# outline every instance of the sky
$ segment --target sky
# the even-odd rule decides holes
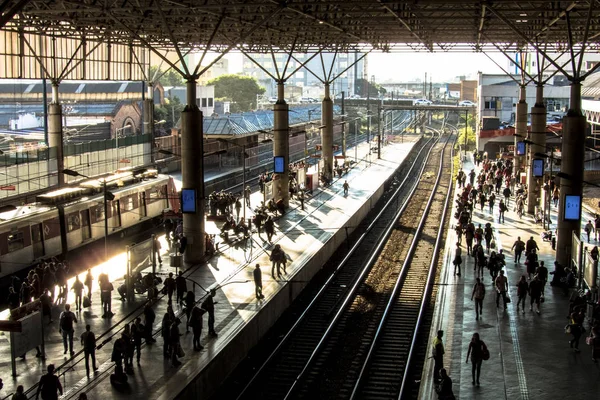
[[[372,53],[368,56],[368,70],[369,76],[375,76],[376,83],[424,80],[424,72],[428,73],[428,80],[433,76],[433,82],[446,82],[457,81],[456,76],[464,76],[468,78],[474,78],[478,71],[491,74],[503,74],[502,70],[493,63],[488,57],[481,53]],[[226,56],[229,60],[230,73],[242,73],[242,53],[231,53]],[[508,68],[508,59],[500,53],[491,53],[491,57],[504,68]]]

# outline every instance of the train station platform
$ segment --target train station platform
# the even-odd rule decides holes
[[[155,345],[143,345],[140,364],[134,366],[134,374],[129,376],[126,390],[116,390],[109,378],[115,366],[110,360],[114,342],[120,335],[124,325],[142,314],[146,295],[137,295],[134,302],[121,302],[115,289],[112,299],[113,318],[102,318],[97,281],[95,281],[91,307],[76,313],[79,322],[75,326],[75,356],[71,358],[63,354],[62,338],[58,331],[58,318],[63,306],[54,306],[52,323],[44,326],[47,360],[35,358],[35,351],[30,352],[25,360],[17,360],[17,376],[13,379],[10,374],[10,352],[7,336],[0,336],[0,365],[5,372],[0,376],[4,382],[0,399],[16,391],[16,385],[23,385],[27,390],[37,383],[49,363],[55,364],[65,391],[65,399],[77,398],[84,391],[90,399],[171,399],[181,395],[187,398],[206,398],[219,384],[277,319],[308,282],[365,216],[383,193],[385,183],[400,166],[421,136],[405,136],[403,143],[392,143],[382,148],[382,158],[378,160],[376,154],[369,155],[367,142],[358,146],[358,163],[346,174],[327,187],[318,189],[305,201],[303,211],[298,200],[291,200],[289,209],[284,216],[276,220],[276,233],[270,244],[265,235],[254,232],[248,240],[219,245],[219,253],[203,265],[191,267],[184,272],[189,290],[194,290],[197,299],[203,298],[210,289],[216,289],[216,337],[209,336],[205,317],[201,342],[205,349],[199,352],[193,352],[192,333],[186,333],[183,309],[173,299],[173,308],[182,321],[180,327],[182,347],[186,353],[179,368],[163,357],[163,341],[158,333]],[[95,352],[100,369],[87,378],[79,337],[89,323],[99,343],[106,343]],[[116,289],[122,283],[126,265],[126,256],[122,253],[93,268],[94,277],[107,271]],[[272,277],[269,256],[275,244],[279,244],[290,257],[286,273],[280,278]],[[264,299],[256,299],[252,271],[256,263],[261,264]],[[153,331],[158,332],[167,307],[167,301],[164,297],[153,305],[156,315]],[[162,252],[163,263],[157,271],[163,279],[169,273],[178,271],[170,263],[167,250]],[[251,197],[252,208],[260,203],[262,195],[256,191]],[[218,229],[214,222],[207,221],[207,233],[215,233]],[[350,187],[348,197],[344,196],[342,185],[346,179]],[[160,237],[163,250],[168,248],[165,237]],[[73,305],[74,297],[70,291],[67,302]],[[356,153],[348,149],[349,159]],[[246,209],[247,217],[252,215],[251,209]],[[27,394],[31,399],[35,392]]]
[[[562,288],[550,286],[551,274],[545,288],[545,302],[541,304],[540,314],[530,310],[530,298],[527,296],[525,311],[517,310],[517,282],[526,271],[524,253],[519,264],[515,263],[511,247],[519,235],[525,243],[532,236],[540,248],[538,255],[550,272],[554,271],[555,252],[549,242],[541,240],[542,224],[536,224],[531,216],[525,215],[520,220],[514,208],[514,199],[513,195],[503,224],[498,222],[498,197],[492,215],[487,204],[481,212],[478,205],[472,215],[475,227],[491,222],[498,251],[502,248],[506,259],[505,273],[508,279],[510,303],[505,311],[500,300],[500,308],[496,307],[496,294],[488,268],[484,269],[484,281],[486,291],[481,318],[476,319],[474,302],[471,297],[476,275],[473,258],[466,255],[466,245],[463,237],[462,273],[460,277],[454,275],[454,251],[457,239],[454,229],[457,221],[454,217],[447,236],[444,265],[440,275],[439,290],[428,348],[428,357],[431,353],[432,343],[438,330],[444,330],[443,342],[445,347],[444,365],[453,382],[453,390],[457,399],[522,399],[597,398],[600,391],[600,366],[592,361],[591,348],[585,344],[585,337],[590,331],[589,320],[585,324],[586,331],[580,342],[581,353],[577,353],[568,345],[572,335],[565,335],[564,328],[569,321],[566,317],[569,311],[569,297]],[[474,332],[478,332],[490,351],[490,360],[483,361],[479,386],[472,384],[471,362],[466,362],[469,343]],[[426,362],[421,383],[420,399],[437,399],[433,384],[433,361],[430,357]],[[558,209],[552,205],[552,228],[556,227]],[[582,215],[583,223],[592,218],[590,212],[597,211],[587,208]],[[474,167],[471,156],[462,169],[467,173]],[[599,245],[592,237],[590,246]]]

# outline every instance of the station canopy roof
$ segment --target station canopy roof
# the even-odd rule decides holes
[[[570,24],[574,48],[586,38],[591,47],[587,50],[596,49],[600,35],[600,3],[580,1],[434,0],[287,0],[106,0],[5,0],[2,4],[4,29],[18,32],[21,26],[27,32],[35,31],[63,37],[80,38],[84,36],[91,40],[108,40],[116,44],[173,49],[176,42],[181,52],[209,48],[214,51],[230,50],[240,46],[247,52],[279,51],[311,52],[325,49],[339,51],[462,51],[499,50],[515,51],[529,44],[546,44],[549,51],[560,52],[566,50],[569,43],[568,28]]]

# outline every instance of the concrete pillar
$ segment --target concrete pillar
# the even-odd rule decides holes
[[[322,102],[322,118],[321,122],[323,127],[321,131],[322,137],[322,145],[323,175],[329,180],[331,180],[333,176],[333,102],[330,96],[330,88],[328,82],[325,85],[325,95]]]
[[[154,108],[153,91],[153,87],[152,82],[148,83],[147,96],[143,103],[143,134],[151,134],[151,162],[154,162],[155,158],[155,154],[154,151],[155,147],[154,136]]]
[[[284,89],[284,83],[280,80],[277,84],[277,101],[274,107],[274,129],[273,152],[274,156],[284,156],[284,174],[277,174],[276,178],[273,182],[273,194],[276,201],[282,199],[287,208],[289,205],[289,105],[285,102]]]
[[[342,154],[345,158],[347,147],[346,132],[344,120],[345,119],[344,114],[345,116],[345,93],[343,90],[341,93],[342,97],[341,108],[342,118],[341,116],[342,125],[341,123],[342,141]]]
[[[563,137],[562,142],[561,173],[566,174],[570,179],[560,178],[559,212],[558,216],[556,260],[563,266],[568,266],[569,264],[571,242],[573,233],[580,235],[581,220],[569,221],[564,221],[564,201],[566,195],[582,195],[583,187],[584,160],[586,119],[581,110],[581,83],[575,81],[571,86],[570,108],[563,120]]]
[[[181,153],[182,189],[196,189],[196,213],[183,213],[183,232],[187,240],[187,246],[184,255],[184,262],[189,265],[197,264],[203,261],[205,247],[204,242],[204,203],[203,146],[203,120],[202,113],[196,104],[196,79],[192,78],[187,81],[187,104],[182,112],[181,137]]]
[[[536,101],[531,110],[531,134],[528,139],[535,144],[528,144],[527,171],[528,201],[527,208],[528,214],[533,214],[538,203],[538,200],[541,195],[541,189],[543,186],[543,178],[535,178],[533,175],[533,162],[535,152],[546,153],[546,109],[543,102],[543,86],[541,83],[536,86]]]
[[[48,107],[48,148],[56,148],[57,170],[58,186],[64,186],[64,174],[61,172],[64,170],[63,147],[63,141],[62,106],[59,101],[58,90],[58,83],[52,83],[52,100]]]
[[[519,101],[517,104],[516,108],[515,125],[516,135],[514,139],[514,171],[517,182],[520,178],[520,174],[519,172],[522,166],[522,156],[517,156],[517,142],[523,140],[527,135],[527,114],[526,91],[526,86],[521,84],[520,91]]]

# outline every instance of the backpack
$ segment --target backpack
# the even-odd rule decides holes
[[[482,342],[482,359],[488,361],[490,357],[490,353],[487,347],[483,341]]]
[[[72,312],[68,311],[63,311],[60,317],[59,324],[59,325],[61,329],[68,332],[73,330],[73,316]]]

